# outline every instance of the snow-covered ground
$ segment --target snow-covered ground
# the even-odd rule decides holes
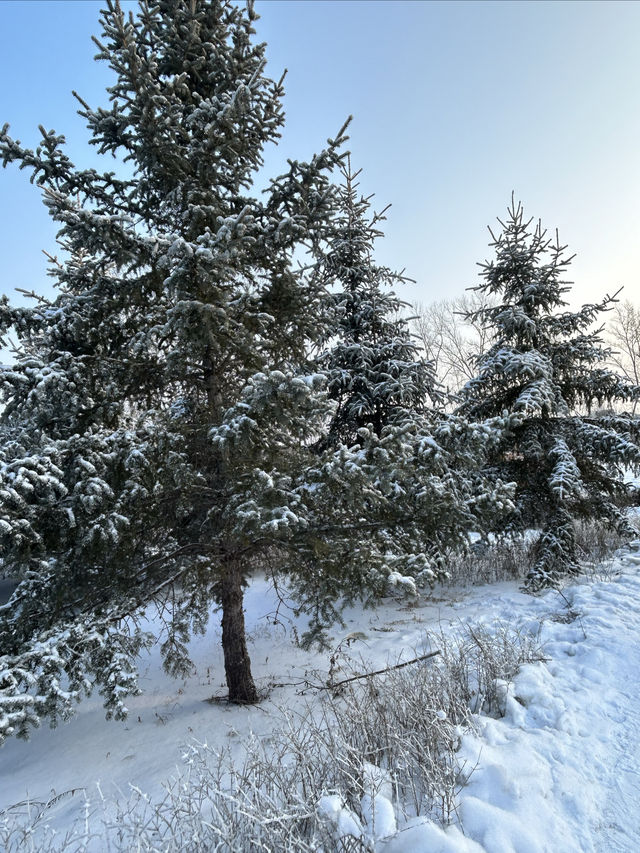
[[[535,598],[521,593],[513,582],[468,589],[440,589],[417,604],[391,600],[373,611],[350,610],[346,629],[333,632],[336,645],[353,631],[363,634],[351,647],[372,669],[413,656],[424,640],[424,629],[453,630],[465,621],[490,627],[504,621],[524,632],[539,633],[547,661],[524,665],[504,696],[504,717],[475,716],[475,731],[463,735],[459,758],[474,770],[459,796],[456,821],[444,830],[423,816],[403,823],[384,796],[378,797],[374,849],[380,853],[583,853],[632,853],[640,848],[640,798],[638,794],[640,715],[637,699],[640,689],[640,540],[619,554],[605,574]],[[29,742],[9,741],[0,751],[0,812],[26,812],[28,800],[40,805],[63,795],[47,809],[47,820],[62,828],[83,812],[85,793],[95,803],[98,787],[104,797],[127,796],[132,784],[154,797],[161,795],[163,781],[180,771],[185,746],[197,740],[215,747],[241,749],[243,737],[268,735],[285,709],[310,701],[310,695],[300,696],[296,682],[327,677],[328,654],[302,652],[294,642],[298,626],[285,611],[276,616],[277,599],[266,580],[256,579],[247,592],[246,607],[254,672],[260,685],[270,689],[269,698],[257,707],[240,708],[207,701],[212,695],[223,695],[219,624],[214,618],[206,636],[193,640],[194,673],[186,681],[174,682],[162,672],[157,645],[141,664],[143,694],[129,700],[130,716],[126,723],[106,722],[98,695],[80,704],[76,718],[56,729],[36,731]],[[330,793],[318,806],[325,814],[340,817],[342,826],[357,825]]]

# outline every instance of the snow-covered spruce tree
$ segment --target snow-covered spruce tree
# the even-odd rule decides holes
[[[614,303],[615,297],[606,296],[600,303],[584,305],[579,311],[564,311],[564,294],[570,289],[564,277],[571,258],[565,256],[565,248],[548,236],[542,226],[524,218],[522,205],[513,201],[499,237],[491,233],[495,259],[482,264],[482,283],[475,289],[498,298],[498,305],[481,308],[471,319],[484,325],[493,335],[493,345],[478,362],[477,375],[463,388],[458,414],[476,419],[505,415],[504,424],[490,458],[490,474],[517,483],[516,510],[507,521],[507,526],[520,531],[528,527],[540,529],[536,560],[526,583],[532,590],[557,583],[562,575],[579,571],[573,521],[599,519],[622,532],[628,530],[623,508],[629,496],[622,477],[625,467],[640,467],[640,423],[627,414],[604,413],[597,410],[639,398],[640,389],[605,367],[610,353],[602,344],[599,329],[593,329],[599,315]]]
[[[335,224],[335,231],[322,265],[322,273],[331,292],[337,334],[320,363],[327,376],[327,387],[330,397],[338,403],[328,433],[327,441],[354,444],[359,428],[370,425],[378,437],[384,427],[406,417],[407,411],[420,412],[439,398],[431,365],[417,356],[418,348],[411,335],[408,322],[401,313],[404,306],[392,288],[408,280],[402,275],[374,262],[374,241],[382,235],[379,226],[387,209],[379,213],[370,214],[370,200],[358,194],[358,172],[352,173],[349,157],[341,166],[343,178],[338,197],[339,211]]]
[[[59,229],[60,256],[50,267],[60,295],[26,310],[0,303],[0,335],[12,326],[19,338],[19,358],[0,378],[4,404],[0,458],[0,555],[5,569],[22,579],[10,603],[0,610],[0,741],[10,733],[24,734],[45,715],[54,721],[71,713],[74,700],[98,685],[109,715],[125,715],[124,697],[136,688],[135,656],[149,638],[136,627],[136,614],[153,601],[165,615],[163,654],[170,673],[189,670],[186,644],[191,631],[203,631],[212,602],[222,607],[222,642],[230,700],[257,701],[244,634],[243,586],[260,557],[307,526],[295,480],[331,411],[316,376],[303,369],[315,335],[325,338],[319,280],[291,262],[306,247],[316,251],[329,229],[334,195],[327,175],[339,160],[343,132],[308,163],[293,162],[259,202],[250,192],[266,144],[277,140],[283,121],[280,84],[265,77],[265,46],[253,40],[255,14],[224,0],[161,0],[141,3],[138,16],[125,16],[116,0],[106,0],[98,58],[108,62],[115,75],[108,108],[93,109],[80,99],[93,144],[120,172],[76,168],[64,152],[64,138],[46,130],[35,152],[0,131],[0,158],[30,170]]]
[[[406,279],[374,261],[374,245],[384,213],[371,215],[369,199],[359,196],[357,181],[348,157],[341,165],[343,176],[333,234],[318,272],[328,290],[327,300],[336,320],[329,327],[332,336],[318,360],[318,368],[326,376],[329,395],[338,405],[317,445],[318,465],[310,466],[301,489],[309,513],[311,537],[298,537],[295,553],[297,593],[304,609],[312,615],[309,639],[321,637],[324,626],[336,616],[335,601],[339,594],[343,603],[386,592],[390,581],[411,590],[431,585],[444,574],[447,555],[466,549],[469,531],[485,530],[510,508],[511,488],[498,481],[490,484],[480,473],[495,430],[493,424],[475,423],[443,413],[435,405],[441,398],[430,365],[420,358],[393,287]],[[323,507],[332,506],[330,545],[315,534],[323,528]],[[322,572],[317,572],[318,548],[322,553]]]

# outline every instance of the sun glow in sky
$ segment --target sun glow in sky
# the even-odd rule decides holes
[[[269,176],[285,170],[287,156],[306,160],[353,114],[350,145],[354,167],[363,167],[361,187],[379,209],[390,203],[385,239],[379,241],[376,258],[417,280],[401,294],[406,300],[426,302],[456,296],[478,280],[476,262],[488,257],[486,226],[504,213],[513,189],[528,214],[542,220],[577,255],[572,267],[573,303],[593,300],[624,285],[624,297],[640,302],[640,2],[412,2],[377,0],[256,0],[258,37],[268,43],[268,72],[275,78],[287,67],[285,107],[288,119],[280,146],[267,152],[266,167]],[[75,88],[92,106],[105,105],[109,68],[92,61],[100,3],[92,0],[4,0],[0,4],[0,123],[10,122],[13,135],[29,146],[38,145],[38,123],[68,136],[70,157],[82,166],[96,161],[70,89]],[[51,293],[43,249],[55,253],[55,229],[27,175],[10,166],[0,174],[0,291],[12,294],[15,287]]]

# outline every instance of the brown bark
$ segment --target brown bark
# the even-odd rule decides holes
[[[222,613],[222,642],[226,680],[229,692],[229,701],[240,704],[253,704],[259,701],[258,693],[252,676],[249,656],[246,643],[243,597],[242,576],[239,565],[235,562],[227,562],[220,586]]]

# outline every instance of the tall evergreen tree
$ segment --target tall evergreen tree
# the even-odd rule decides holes
[[[308,163],[291,162],[288,174],[272,182],[263,201],[250,194],[265,144],[276,141],[283,123],[282,86],[265,76],[265,46],[253,41],[255,14],[224,0],[142,0],[138,16],[125,15],[116,0],[107,0],[98,55],[116,73],[108,109],[81,105],[97,152],[130,165],[120,173],[76,168],[64,152],[64,137],[41,128],[42,142],[33,152],[1,130],[0,158],[29,168],[59,229],[62,257],[51,265],[60,295],[26,310],[0,303],[0,334],[12,325],[20,338],[20,358],[0,377],[5,404],[0,469],[0,546],[5,568],[22,578],[11,602],[0,610],[0,736],[23,734],[44,715],[54,720],[71,712],[74,698],[98,685],[110,715],[125,714],[124,696],[136,686],[134,658],[148,638],[136,628],[136,614],[151,601],[170,601],[163,651],[168,671],[179,674],[189,668],[186,643],[191,631],[203,631],[212,601],[222,607],[222,639],[230,700],[250,703],[257,699],[244,635],[243,587],[259,556],[306,525],[293,475],[331,414],[318,377],[306,370],[306,356],[315,337],[325,337],[319,280],[291,263],[294,252],[317,249],[329,232],[334,195],[327,175],[339,160],[344,131]]]
[[[557,583],[563,574],[578,572],[574,521],[600,519],[621,532],[629,530],[623,509],[629,495],[622,476],[626,467],[640,467],[640,423],[627,414],[598,411],[604,406],[614,407],[638,398],[640,389],[605,367],[610,352],[601,344],[600,329],[593,328],[601,313],[610,309],[616,298],[607,296],[599,303],[584,305],[579,311],[563,311],[569,283],[563,279],[572,258],[565,256],[566,248],[550,238],[542,226],[524,218],[522,205],[513,201],[497,238],[491,231],[495,259],[482,264],[482,283],[475,289],[498,298],[498,304],[478,310],[469,318],[484,325],[493,336],[493,347],[478,361],[477,374],[463,389],[458,415],[478,419],[506,415],[490,459],[490,474],[517,483],[516,510],[507,521],[507,527],[521,531],[530,526],[541,530],[535,563],[527,580],[532,589]]]
[[[329,396],[337,405],[325,432],[316,445],[320,461],[307,472],[315,506],[332,506],[333,554],[326,553],[319,573],[314,548],[323,547],[314,536],[308,543],[298,540],[296,552],[298,593],[306,610],[312,614],[310,636],[318,636],[329,619],[337,615],[334,604],[339,587],[343,603],[386,592],[390,582],[415,591],[445,577],[447,557],[466,548],[471,531],[484,530],[510,507],[511,489],[499,480],[490,483],[480,474],[493,433],[491,424],[472,422],[443,413],[435,404],[442,399],[430,365],[420,358],[393,286],[408,279],[375,262],[374,246],[384,214],[370,214],[370,200],[359,195],[357,180],[348,158],[341,164],[343,183],[338,193],[333,232],[319,270],[335,320],[328,329],[332,335],[318,361],[318,368],[325,376]],[[310,529],[322,529],[320,518]]]
[[[337,334],[320,363],[327,376],[327,390],[337,406],[329,431],[329,441],[355,443],[359,428],[370,425],[378,437],[384,427],[406,418],[407,413],[421,412],[439,398],[432,367],[418,355],[418,349],[402,311],[406,306],[394,292],[394,287],[409,281],[404,276],[376,263],[373,256],[375,240],[383,235],[379,228],[387,209],[370,215],[370,200],[358,194],[358,172],[352,173],[349,157],[341,166],[343,180],[338,196],[339,213],[334,224],[334,233],[322,265],[322,274],[330,290]]]

